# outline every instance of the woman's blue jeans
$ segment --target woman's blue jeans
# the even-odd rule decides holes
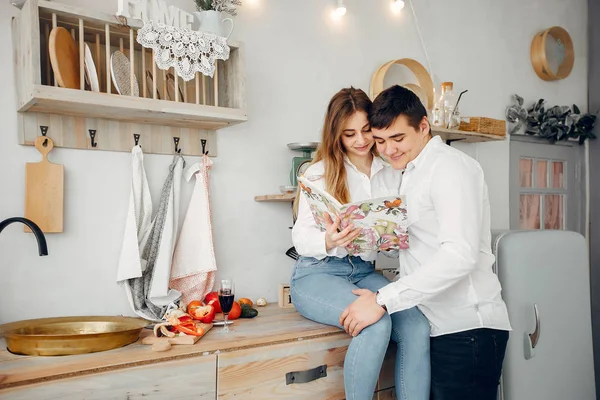
[[[428,400],[430,395],[430,326],[428,321],[415,306],[410,309],[390,315],[386,313],[378,322],[366,328],[357,336],[352,339],[347,352],[344,364],[344,386],[347,400],[371,400],[375,389],[385,354],[391,337],[397,344],[395,375],[396,394],[399,400]],[[321,260],[300,256],[295,265],[290,283],[292,301],[297,311],[305,317],[320,323],[341,327],[339,323],[339,318],[344,309],[358,297],[351,292],[359,287],[375,292],[390,282],[385,277],[374,270],[373,263],[365,261],[358,257],[327,257]]]

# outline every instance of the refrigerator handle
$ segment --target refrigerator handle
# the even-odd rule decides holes
[[[538,343],[540,335],[540,322],[538,308],[538,304],[533,304],[534,308],[535,328],[534,332],[529,334],[525,333],[525,359],[531,359],[535,354],[534,350]]]
[[[536,348],[539,339],[540,333],[540,323],[538,309],[538,305],[534,303],[535,330],[533,333],[529,334],[530,339],[532,348]]]

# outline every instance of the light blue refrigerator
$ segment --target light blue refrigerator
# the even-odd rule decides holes
[[[502,294],[507,306],[513,330],[510,334],[504,365],[501,386],[499,393],[499,400],[596,400],[595,390],[591,322],[589,252],[586,239],[576,232],[540,230],[536,231],[517,231],[495,232],[493,246],[496,257],[495,268],[502,286]]]

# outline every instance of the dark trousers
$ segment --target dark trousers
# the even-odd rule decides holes
[[[431,338],[431,400],[496,400],[509,332],[490,329],[477,329],[468,331],[445,335]]]

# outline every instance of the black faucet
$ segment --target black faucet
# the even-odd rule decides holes
[[[44,256],[48,255],[47,245],[46,240],[44,234],[38,226],[32,221],[26,218],[18,217],[13,217],[0,222],[0,233],[8,225],[14,222],[20,222],[26,225],[31,229],[34,234],[36,238],[38,243],[39,255]]]

